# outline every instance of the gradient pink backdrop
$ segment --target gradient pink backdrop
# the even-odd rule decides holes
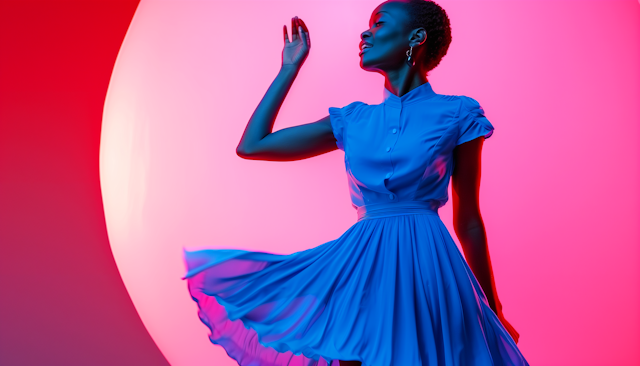
[[[326,2],[320,7],[311,2],[279,3],[275,16],[266,16],[262,6],[222,2],[142,2],[121,53],[145,51],[147,65],[117,63],[106,107],[105,132],[112,127],[113,141],[124,153],[108,151],[113,159],[111,183],[103,182],[112,249],[125,285],[148,331],[173,365],[231,364],[219,348],[210,344],[180,277],[183,273],[179,256],[180,246],[224,244],[246,248],[288,252],[333,239],[356,220],[349,203],[340,151],[296,163],[246,162],[232,154],[248,117],[277,72],[281,50],[280,27],[297,14],[309,24],[314,42],[312,52],[277,120],[275,129],[322,118],[328,106],[342,106],[356,99],[376,104],[381,99],[381,77],[359,70],[355,43],[376,3]],[[521,334],[520,347],[532,365],[638,365],[638,229],[639,57],[640,22],[638,1],[586,1],[440,2],[452,18],[454,39],[449,53],[430,78],[437,93],[468,94],[481,102],[497,132],[484,146],[482,204],[497,282],[507,317]],[[0,112],[0,286],[0,365],[124,365],[163,364],[152,344],[147,341],[123,291],[106,244],[97,176],[98,111],[104,100],[108,68],[135,1],[2,1]],[[150,25],[166,38],[151,43],[142,37]],[[450,230],[450,205],[440,212]],[[117,211],[130,216],[130,224],[111,216]],[[236,57],[253,50],[252,63]],[[144,104],[123,100],[123,91]],[[303,185],[319,195],[313,197],[299,189]],[[347,74],[351,83],[336,85]],[[170,104],[150,104],[167,97]],[[174,142],[184,151],[173,155]],[[158,117],[158,109],[175,114]],[[338,9],[319,18],[331,6]],[[222,111],[234,118],[220,119]]]
[[[181,247],[241,248],[282,253],[304,250],[336,238],[357,220],[348,198],[342,151],[306,160],[286,163],[241,160],[234,151],[249,118],[279,69],[282,46],[282,27],[296,14],[307,22],[312,40],[311,53],[279,114],[275,129],[320,120],[331,106],[341,107],[355,100],[378,104],[382,97],[383,77],[359,70],[358,43],[377,1],[141,1],[118,57],[105,104],[101,152],[101,179],[108,230],[113,252],[130,295],[151,335],[172,365],[234,365],[221,348],[211,345],[181,278],[184,273]],[[470,95],[480,102],[497,132],[484,146],[481,202],[497,283],[506,316],[521,334],[520,347],[532,365],[635,365],[640,361],[638,311],[638,225],[640,221],[638,189],[639,9],[638,2],[440,1],[452,21],[453,41],[446,57],[429,78],[437,93]],[[440,213],[452,234],[450,203]]]

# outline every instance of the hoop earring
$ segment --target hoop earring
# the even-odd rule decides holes
[[[406,51],[407,59],[406,61],[409,66],[412,67],[415,65],[415,60],[411,57],[412,55],[412,46],[410,46],[410,50],[408,50]]]

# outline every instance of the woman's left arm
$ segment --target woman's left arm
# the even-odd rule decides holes
[[[479,192],[481,173],[481,155],[484,137],[480,137],[456,146],[453,153],[455,161],[455,165],[452,178],[453,225],[462,247],[467,261],[486,296],[489,304],[507,331],[517,344],[520,335],[515,329],[504,317],[501,304],[498,298],[490,258],[484,224],[479,210]]]
[[[484,291],[490,306],[498,316],[502,316],[502,307],[498,298],[491,263],[488,247],[486,233],[479,206],[479,192],[481,176],[481,155],[484,137],[480,137],[456,146],[453,153],[455,163],[452,180],[453,227],[458,237],[466,259],[476,278]]]

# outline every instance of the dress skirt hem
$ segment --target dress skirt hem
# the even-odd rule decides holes
[[[361,361],[363,366],[421,365],[428,366],[529,366],[513,340],[490,307],[480,286],[431,203],[412,201],[371,205],[358,209],[358,221],[336,239],[310,249],[286,255],[231,249],[184,250],[189,294],[198,305],[198,317],[210,330],[209,341],[223,347],[229,356],[242,366],[338,366],[338,360]]]

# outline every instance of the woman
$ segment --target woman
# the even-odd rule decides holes
[[[237,155],[246,159],[287,161],[304,159],[337,149],[343,149],[353,205],[358,211],[358,221],[339,238],[308,250],[287,255],[223,249],[185,252],[189,292],[198,305],[200,318],[211,330],[210,341],[223,347],[241,365],[362,365],[366,366],[415,365],[529,365],[516,346],[519,335],[504,318],[494,283],[483,222],[478,205],[482,141],[494,132],[478,103],[470,97],[435,94],[426,76],[446,54],[451,38],[449,20],[444,10],[432,2],[423,0],[385,1],[372,12],[369,29],[361,34],[361,68],[385,75],[384,102],[378,106],[355,102],[341,108],[329,108],[329,115],[319,121],[271,132],[276,115],[310,50],[309,30],[301,19],[293,17],[291,42],[285,25],[281,70],[253,114],[237,148]],[[464,260],[436,211],[446,203],[449,176],[453,187],[454,227],[469,263]]]

